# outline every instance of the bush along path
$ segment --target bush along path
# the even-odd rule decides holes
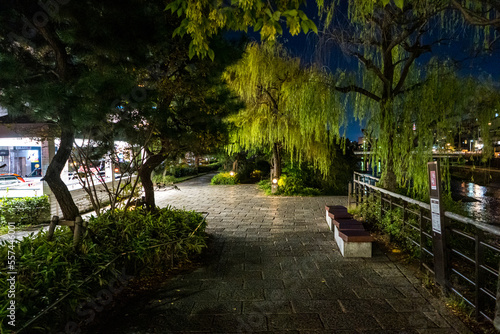
[[[132,290],[134,297],[118,311],[106,317],[106,321],[92,328],[91,333],[332,333],[338,332],[419,333],[470,333],[459,320],[447,311],[442,302],[429,294],[420,281],[407,267],[392,261],[375,244],[373,257],[367,259],[343,258],[325,221],[324,205],[346,205],[347,197],[283,197],[263,195],[256,185],[210,186],[210,175],[180,184],[180,191],[159,193],[157,204],[167,203],[179,208],[210,212],[206,231],[212,241],[210,255],[202,266],[173,277],[163,277],[146,293]]]
[[[152,213],[141,210],[108,212],[96,218],[91,218],[83,242],[76,251],[73,247],[72,233],[67,229],[56,230],[52,241],[47,241],[46,233],[42,232],[12,244],[2,240],[0,254],[3,260],[13,256],[15,261],[13,265],[4,261],[0,273],[0,288],[2,299],[0,307],[1,333],[15,332],[36,333],[77,332],[80,327],[92,321],[96,312],[100,312],[127,283],[132,275],[137,277],[155,270],[167,271],[176,264],[186,261],[206,247],[205,221],[202,215],[193,211],[185,211],[167,207]],[[11,299],[16,304],[15,323],[9,323]],[[14,291],[15,298],[9,297],[10,285],[8,278],[12,279],[13,273],[16,282]]]

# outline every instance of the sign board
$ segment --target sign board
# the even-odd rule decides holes
[[[433,231],[437,233],[442,233],[442,225],[443,223],[441,214],[441,210],[440,185],[439,170],[439,166],[437,162],[428,163],[430,198],[431,213],[432,225]]]
[[[9,150],[0,150],[0,156],[9,156]]]
[[[432,228],[434,232],[438,233],[442,233],[441,225],[440,208],[440,203],[438,199],[435,199],[431,198],[430,202],[431,206],[431,210]]]
[[[442,286],[445,286],[447,281],[447,251],[445,245],[445,230],[444,211],[442,210],[441,195],[441,190],[439,166],[438,161],[428,163],[429,190],[430,200],[430,206],[432,226],[433,256],[434,254],[434,269],[436,282]]]
[[[437,190],[436,172],[437,171],[431,170],[430,172],[430,182],[431,190]]]

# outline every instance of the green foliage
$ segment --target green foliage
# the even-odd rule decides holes
[[[39,197],[9,198],[4,198],[0,199],[0,223],[5,224],[8,222],[14,222],[20,225],[27,225],[40,223],[50,221],[50,206],[48,196],[44,195]]]
[[[266,195],[271,195],[271,181],[268,179],[264,179],[260,181],[259,180],[258,185],[259,189],[260,189],[264,191]]]
[[[152,213],[141,211],[113,211],[90,219],[88,229],[79,252],[74,252],[72,234],[67,228],[55,230],[53,241],[47,241],[45,232],[27,237],[11,246],[3,241],[0,250],[0,257],[7,259],[9,249],[16,254],[17,283],[16,290],[16,302],[18,306],[16,316],[16,324],[22,324],[68,292],[73,292],[57,308],[35,323],[36,328],[45,328],[39,332],[56,332],[65,324],[68,318],[74,318],[78,315],[74,308],[88,298],[94,297],[97,290],[105,286],[125,268],[127,275],[138,275],[147,270],[168,268],[172,254],[176,262],[187,261],[192,255],[200,252],[206,245],[202,216],[198,213],[164,208]],[[5,319],[7,312],[6,308],[9,301],[7,297],[8,289],[6,262],[3,262],[0,274],[0,287],[1,291],[0,318]],[[103,269],[98,275],[80,287],[77,286],[98,269]],[[109,262],[122,252],[131,252],[116,261],[104,269]],[[150,247],[172,241],[172,246]],[[38,332],[32,328],[29,333]]]
[[[304,187],[303,181],[300,178],[292,176],[288,176],[284,174],[279,179],[277,185],[278,183],[278,188],[280,193],[286,195],[291,195],[298,194]]]
[[[278,181],[278,190],[272,195],[297,196],[316,196],[321,195],[321,190],[314,188],[306,186],[303,180],[294,173],[290,173],[290,175],[283,174]],[[259,188],[263,190],[267,195],[271,195],[271,182],[268,178],[264,180],[261,180],[258,184]]]
[[[231,144],[227,148],[229,153],[259,149],[270,153],[276,144],[295,161],[308,160],[324,174],[328,173],[331,160],[331,146],[339,137],[339,130],[345,121],[343,107],[328,84],[330,77],[326,72],[312,67],[308,68],[301,66],[300,59],[291,57],[281,45],[275,44],[275,46],[250,44],[241,60],[227,69],[224,76],[229,86],[246,104],[246,108],[227,119],[233,126],[231,133]]]
[[[206,0],[198,1],[174,0],[167,5],[165,9],[185,18],[175,31],[174,35],[190,34],[192,40],[189,46],[189,57],[196,55],[203,57],[209,56],[213,61],[215,54],[209,44],[210,38],[222,30],[228,29],[237,31],[241,30],[245,31],[252,26],[255,32],[260,30],[262,40],[275,40],[277,34],[283,34],[281,22],[284,18],[290,34],[295,35],[302,31],[306,33],[311,30],[317,33],[318,29],[313,21],[309,19],[299,6],[307,1],[301,0],[282,0],[270,2],[260,0],[234,1],[230,3],[218,2]]]
[[[295,176],[282,175],[278,181],[278,190],[277,194],[281,194],[287,196],[292,196],[296,195],[301,196],[316,196],[321,194],[321,190],[305,186],[303,180]]]
[[[380,199],[378,196],[371,196],[355,209],[351,210],[352,214],[363,217],[363,220],[372,228],[380,231],[389,236],[392,241],[396,243],[412,256],[415,257],[419,256],[419,248],[408,239],[418,240],[420,235],[409,225],[414,226],[417,224],[415,219],[406,217],[406,221],[403,222],[403,213],[402,209],[398,208],[382,211]]]
[[[198,166],[198,172],[201,173],[205,173],[209,172],[216,171],[222,168],[222,163],[218,162],[217,162],[206,165],[202,165]]]
[[[232,175],[228,172],[222,172],[218,174],[217,174],[212,178],[211,183],[213,185],[234,185],[240,183],[238,172],[233,175]]]

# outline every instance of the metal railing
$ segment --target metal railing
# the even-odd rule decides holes
[[[377,178],[356,172],[349,197],[350,204],[361,205],[370,205],[370,211],[385,222],[396,223],[392,225],[400,229],[401,239],[419,260],[421,269],[425,268],[434,275],[436,268],[445,272],[445,285],[443,289],[452,293],[473,309],[477,320],[487,320],[493,323],[495,316],[495,308],[500,309],[500,300],[497,301],[497,287],[499,279],[500,245],[500,227],[480,222],[448,211],[444,212],[445,222],[445,230],[442,234],[446,249],[443,263],[434,262],[432,224],[431,219],[430,204],[418,201],[402,195],[391,192],[376,186]]]

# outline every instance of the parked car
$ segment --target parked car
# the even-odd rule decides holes
[[[4,174],[0,174],[0,186],[16,184],[20,183],[24,183],[26,181],[20,175],[12,173],[2,173]]]

